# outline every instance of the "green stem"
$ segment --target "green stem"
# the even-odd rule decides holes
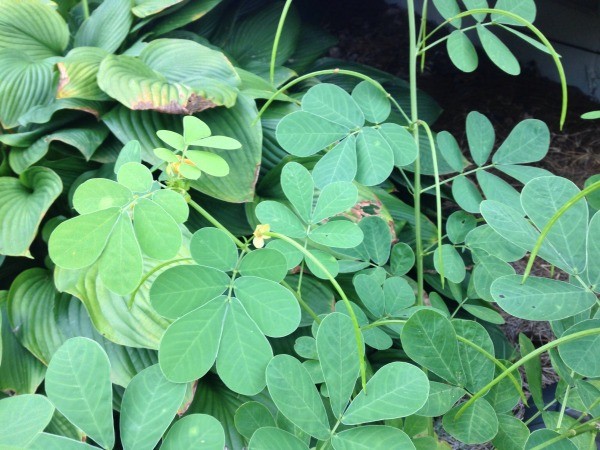
[[[90,17],[90,14],[88,0],[82,0],[83,17],[85,21],[87,19]]]
[[[270,80],[272,85],[276,84],[275,83],[275,67],[278,47],[282,32],[283,28],[287,15],[292,3],[292,0],[287,0],[284,6],[277,28],[273,46],[270,64]]]
[[[460,174],[454,176],[439,182],[439,186],[444,185],[454,180],[459,177],[468,175],[484,170],[495,167],[497,165],[493,163],[488,165],[479,167]],[[428,191],[437,187],[435,183],[432,185],[422,189],[420,193],[424,193]]]
[[[543,242],[556,222],[574,205],[580,200],[599,189],[600,189],[600,181],[599,181],[592,184],[578,193],[565,203],[552,217],[547,223],[542,230],[530,255],[522,280],[523,284],[531,272],[533,264],[543,243]]]
[[[395,319],[383,319],[371,323],[360,328],[364,331],[366,330],[378,327],[383,326],[395,324],[404,324],[408,321],[407,320]]]
[[[417,281],[418,286],[417,291],[417,305],[422,306],[424,302],[424,279],[423,256],[423,248],[421,224],[421,174],[420,161],[419,126],[413,126],[413,135],[417,149],[417,157],[414,164],[414,195],[415,221],[416,259]],[[411,123],[416,124],[418,120],[417,85],[417,56],[416,29],[414,4],[414,0],[408,0],[407,4],[408,8],[409,36],[409,79],[410,87]]]
[[[264,232],[262,235],[283,240],[302,252],[304,256],[312,261],[319,269],[323,271],[334,288],[338,293],[345,304],[349,315],[353,323],[359,358],[362,387],[366,394],[366,374],[365,355],[361,330],[358,320],[351,303],[343,290],[335,278],[319,260],[308,250],[294,240],[282,234],[274,232]]]
[[[128,304],[128,309],[132,309],[135,298],[141,287],[152,275],[163,268],[175,263],[185,262],[194,260],[191,258],[180,258],[178,259],[170,260],[160,264],[156,266],[152,269],[145,275],[143,277],[138,284],[135,289],[130,296]]]
[[[225,232],[235,243],[240,249],[247,249],[247,244],[244,243],[235,236],[215,218],[211,214],[190,198],[188,202],[191,207],[199,213],[209,222],[214,226],[219,229]]]
[[[457,420],[471,404],[484,395],[492,388],[501,381],[524,364],[543,353],[549,350],[565,343],[580,339],[581,338],[593,335],[600,334],[600,328],[592,328],[594,329],[585,330],[561,337],[538,348],[532,352],[527,354],[502,373],[495,378],[475,394],[472,398],[465,402],[459,411],[457,412],[456,416]]]
[[[318,324],[322,323],[319,317],[315,312],[302,298],[296,290],[290,286],[287,282],[281,281],[280,283],[289,290],[290,290],[297,300],[300,305],[313,319]]]
[[[540,450],[548,447],[561,440],[577,436],[578,435],[597,430],[599,423],[594,421],[590,422],[587,422],[576,427],[568,430],[558,436],[548,440],[543,443],[532,448],[531,450]]]
[[[531,423],[545,411],[547,410],[554,405],[558,401],[555,399],[544,406],[543,410],[539,410],[534,414],[528,420],[524,422],[525,425],[529,425]]]
[[[567,384],[567,386],[565,390],[565,394],[562,402],[561,407],[558,418],[556,427],[555,428],[557,432],[560,428],[561,428],[568,401],[571,388],[571,384]],[[571,378],[575,375],[574,371],[571,371],[571,375],[570,373]]]
[[[442,288],[444,288],[445,280],[444,267],[442,251],[442,208],[441,204],[442,202],[439,173],[436,150],[435,149],[435,144],[432,132],[430,128],[426,122],[419,120],[417,124],[425,129],[428,139],[431,151],[434,173],[436,197],[436,208],[437,228],[438,246],[439,272],[440,275]]]

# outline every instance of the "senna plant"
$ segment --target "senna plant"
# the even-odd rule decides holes
[[[433,1],[446,23],[428,32],[425,13],[419,30],[412,0],[408,0],[410,82],[367,68],[316,57],[330,44],[314,44],[314,30],[302,26],[290,0],[272,5],[210,1],[148,1],[60,2],[0,0],[1,122],[3,126],[0,204],[2,271],[11,280],[8,290],[1,291],[0,447],[10,449],[230,449],[271,450],[446,449],[448,435],[468,446],[487,443],[501,450],[594,449],[600,415],[600,316],[600,219],[595,178],[585,190],[532,164],[546,157],[550,143],[549,126],[532,118],[519,123],[503,142],[497,142],[492,121],[476,111],[466,117],[467,150],[449,132],[432,132],[438,108],[417,86],[417,66],[429,49],[445,43],[452,61],[462,71],[476,70],[478,55],[470,40],[477,35],[483,50],[501,70],[517,75],[519,64],[496,32],[513,34],[552,56],[565,84],[559,57],[533,23],[536,11],[532,1]],[[523,333],[515,349],[499,328],[508,315],[531,321],[549,321],[556,339],[538,347]],[[565,281],[517,274],[513,264],[530,252],[568,275]],[[560,381],[551,405],[542,395],[541,355],[547,352]],[[532,432],[514,412],[519,404],[535,405],[547,428]],[[22,266],[23,255],[37,258],[35,267]],[[456,205],[451,214],[441,207],[443,197]]]

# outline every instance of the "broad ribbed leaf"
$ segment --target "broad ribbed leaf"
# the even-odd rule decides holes
[[[346,138],[328,152],[318,161],[313,170],[312,174],[315,184],[319,189],[323,189],[328,184],[342,181],[349,182],[353,181],[357,171],[356,144],[356,137],[352,135]]]
[[[212,9],[219,4],[223,0],[198,0],[187,3],[176,11],[164,17],[159,22],[154,22],[152,31],[157,35],[162,35],[200,19]],[[172,1],[170,0],[136,0],[139,1],[147,2],[166,1]],[[137,14],[134,9],[134,14]]]
[[[52,97],[52,85],[53,81],[52,64],[47,60],[38,60],[33,57],[12,48],[1,48],[2,40],[2,25],[0,21],[0,59],[2,63],[0,67],[0,125],[6,129],[17,127],[21,116],[36,106],[44,104],[50,101]],[[3,6],[8,3],[3,3],[0,7],[0,17],[3,13]]]
[[[28,111],[19,118],[19,123],[24,126],[31,124],[45,124],[46,126],[41,129],[41,132],[52,130],[56,128],[56,123],[48,124],[52,119],[56,119],[59,124],[66,124],[70,119],[74,117],[73,111],[77,111],[93,115],[96,120],[107,110],[107,105],[97,101],[72,98],[57,98],[48,103],[37,106]],[[64,116],[59,119],[55,115],[62,111]],[[41,133],[39,127],[33,134]]]
[[[485,399],[481,398],[473,403],[458,419],[456,415],[462,406],[457,406],[443,416],[443,425],[445,430],[454,437],[467,444],[479,444],[489,441],[495,437],[498,431],[498,418],[495,411]]]
[[[558,280],[530,276],[524,284],[521,275],[510,275],[499,278],[492,283],[491,294],[500,307],[510,314],[523,319],[536,321],[553,320],[558,320],[573,316],[592,307],[597,300],[594,294],[580,287]]]
[[[448,54],[453,64],[460,70],[468,73],[472,72],[477,68],[479,61],[477,51],[469,38],[462,30],[454,30],[447,39],[446,43]]]
[[[323,83],[315,86],[308,90],[302,100],[302,109],[305,111],[350,129],[355,129],[364,125],[365,116],[357,104],[354,98],[341,88],[333,84]]]
[[[487,28],[479,24],[477,26],[477,32],[484,50],[492,62],[503,71],[511,75],[520,75],[521,69],[518,61],[509,48],[492,32]]]
[[[93,11],[89,18],[84,21],[74,37],[74,47],[98,47],[105,50],[110,53],[116,52],[128,34],[133,21],[133,16],[131,13],[131,4],[132,0],[105,0]]]
[[[54,411],[54,407],[47,398],[41,395],[29,394],[5,398],[0,401],[0,447],[9,449],[16,448],[25,447],[35,439],[44,429],[51,419]]]
[[[110,55],[102,61],[98,74],[98,83],[102,90],[132,110],[153,110],[174,114],[189,114],[209,108],[224,105],[230,107],[235,104],[239,79],[232,66],[222,53],[192,41],[175,39],[158,39],[147,45],[138,57]]]
[[[58,349],[51,360],[46,374],[45,387],[48,397],[56,407],[66,418],[94,440],[106,448],[112,448],[115,441],[112,412],[112,391],[109,377],[110,365],[107,355],[97,343],[87,338],[77,337],[69,340]]]
[[[133,378],[126,389],[121,403],[120,416],[120,433],[122,445],[125,450],[153,450],[176,414],[184,398],[186,388],[186,384],[176,384],[169,381],[165,378],[158,365],[154,365],[142,371]]]
[[[373,445],[375,444],[389,450],[416,450],[415,446],[407,434],[400,429],[389,426],[374,425],[370,425],[346,430],[336,434],[332,439],[332,443],[335,450],[366,450],[373,449]]]
[[[356,180],[362,184],[369,186],[377,185],[387,179],[394,167],[394,153],[387,141],[379,132],[372,128],[363,128],[357,137],[357,171]]]
[[[18,178],[6,177],[0,177],[0,254],[16,256],[30,256],[29,247],[36,235],[38,227],[48,209],[61,192],[63,187],[61,180],[57,174],[50,169],[42,167],[33,167],[23,172]]]
[[[58,86],[56,94],[56,98],[75,98],[104,101],[109,100],[109,96],[100,89],[97,82],[97,74],[102,59],[108,55],[107,51],[97,47],[80,47],[72,49],[68,54],[61,62],[57,63],[57,68],[60,74]]]
[[[366,389],[362,391],[355,397],[341,419],[344,424],[351,425],[410,416],[419,410],[426,402],[429,392],[429,382],[425,373],[414,365],[402,362],[394,362],[384,366],[376,372],[367,384]]]
[[[532,119],[526,119],[515,126],[509,135],[499,148],[495,153],[492,159],[493,163],[504,165],[529,163],[539,161],[545,157],[549,149],[550,141],[550,133],[546,124],[540,120]]]
[[[348,404],[359,374],[359,357],[355,339],[348,339],[354,332],[352,321],[348,316],[337,313],[331,313],[320,324],[316,339],[316,345],[324,378],[327,385],[330,402],[333,413],[336,418],[340,418]]]
[[[222,450],[225,445],[225,439],[223,427],[219,421],[212,416],[204,414],[191,414],[184,417],[173,424],[163,441],[160,450],[172,450],[193,449],[195,448],[205,450]]]
[[[159,13],[165,10],[170,7],[182,2],[184,0],[134,0],[135,5],[132,9],[133,14],[140,18],[145,18],[145,17]]]

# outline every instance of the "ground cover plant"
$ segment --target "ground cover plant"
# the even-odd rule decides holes
[[[0,143],[0,226],[1,290],[0,447],[10,449],[290,449],[449,449],[438,436],[439,428],[467,446],[489,443],[499,449],[594,449],[598,430],[600,375],[598,296],[600,292],[600,223],[597,175],[583,188],[532,165],[545,157],[551,140],[548,125],[532,118],[520,122],[503,142],[497,142],[492,120],[474,110],[466,118],[467,153],[449,132],[432,132],[439,109],[431,98],[417,89],[417,72],[429,49],[445,44],[452,62],[465,73],[476,69],[481,52],[508,74],[519,75],[519,63],[499,37],[511,32],[554,59],[564,87],[554,127],[560,127],[567,113],[566,85],[559,56],[534,24],[534,1],[424,1],[424,9],[435,7],[447,21],[430,31],[425,17],[419,22],[408,0],[410,77],[407,82],[365,66],[320,57],[333,42],[325,33],[304,24],[291,2],[148,0],[62,1],[0,0]],[[499,329],[507,314],[530,321],[549,321],[556,339],[538,348],[523,334],[515,349]],[[552,413],[542,395],[540,356],[547,352],[560,379]],[[519,403],[535,405],[547,428],[532,432],[514,412]],[[537,257],[568,274],[568,282],[528,275]],[[519,275],[511,264],[529,254],[529,268]]]

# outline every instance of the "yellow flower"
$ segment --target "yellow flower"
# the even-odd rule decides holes
[[[253,234],[254,236],[253,241],[253,245],[257,248],[264,248],[264,242],[266,239],[270,239],[270,236],[264,236],[264,233],[270,232],[270,225],[266,224],[262,224],[257,226]]]

